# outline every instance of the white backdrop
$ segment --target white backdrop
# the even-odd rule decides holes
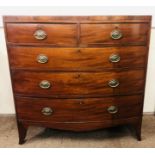
[[[153,113],[155,110],[155,19],[154,21],[155,13],[155,7],[0,7],[0,114],[13,114],[14,112],[14,108],[12,92],[10,79],[9,72],[8,64],[6,47],[4,37],[2,18],[3,15],[152,15],[153,17],[151,35],[151,39],[149,56],[148,67],[146,86],[145,100],[144,105],[144,112],[148,112]]]

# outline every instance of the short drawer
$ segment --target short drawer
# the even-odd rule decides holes
[[[39,44],[37,45],[45,44],[49,44],[55,46],[75,46],[77,43],[77,28],[76,24],[20,24],[22,23],[18,24],[11,23],[6,25],[7,41],[12,43],[25,44]]]
[[[119,71],[107,72],[109,71],[101,72],[79,72],[57,73],[36,71],[29,71],[13,70],[12,73],[12,77],[14,88],[14,92],[17,94],[22,94],[30,96],[59,97],[67,97],[69,98],[73,96],[74,97],[103,96],[114,95],[131,94],[136,93],[143,92],[144,86],[144,74],[145,76],[144,70],[129,70]]]
[[[20,47],[16,46],[18,47],[9,47],[9,52],[8,52],[10,60],[11,68],[18,68],[37,69],[35,70],[42,69],[63,71],[70,71],[68,70],[78,71],[97,70],[101,70],[109,68],[127,68],[144,67],[147,53],[146,51],[146,47],[142,46],[121,47],[117,47],[95,48],[55,48],[27,47]]]
[[[56,99],[34,98],[25,98],[15,97],[17,112],[19,120],[20,119],[27,120],[36,121],[63,122],[92,122],[96,121],[99,122],[103,122],[104,120],[108,120],[128,118],[138,116],[141,114],[142,110],[142,104],[143,100],[141,95],[136,95],[138,96],[123,96],[107,98],[103,98],[73,99]]]
[[[147,39],[148,25],[149,24],[139,23],[134,23],[121,24],[118,23],[114,24],[81,24],[81,35],[80,40],[82,45],[93,45],[98,44],[96,45],[109,44],[145,44]]]

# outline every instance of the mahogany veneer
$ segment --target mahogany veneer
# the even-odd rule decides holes
[[[87,131],[120,125],[130,124],[135,128],[137,139],[141,141],[141,128],[145,87],[145,81],[148,55],[151,23],[151,16],[5,16],[4,21],[5,31],[13,90],[16,110],[19,135],[19,144],[24,143],[27,130],[29,126],[33,125],[53,128],[58,129],[76,131]]]
[[[144,86],[144,71],[140,69],[136,70],[127,70],[116,71],[91,72],[80,72],[58,73],[44,72],[24,71],[18,70],[16,71],[12,70],[12,78],[14,85],[14,93],[29,96],[52,97],[63,97],[67,98],[74,97],[85,97],[106,96],[121,95],[125,95],[130,94],[139,93],[143,92]],[[39,85],[40,81],[47,79],[51,84],[51,87],[45,90],[40,88]],[[115,88],[111,88],[108,84],[111,79],[117,79],[119,82],[119,86]]]
[[[132,68],[136,68],[145,67],[145,63],[147,55],[147,47],[143,46],[137,46],[115,47],[93,48],[60,48],[37,47],[24,47],[18,46],[14,47],[10,46],[12,47],[8,47],[9,53],[8,52],[9,56],[13,59],[10,59],[11,68],[26,69],[43,70],[60,71],[94,71],[92,70],[98,71],[102,71],[106,69]],[[34,61],[41,52],[47,56],[49,57],[48,63],[42,64],[41,64],[36,61]],[[122,60],[117,63],[111,63],[109,60],[109,56],[113,54],[114,53],[116,53],[120,55],[121,59]],[[128,65],[131,64],[133,65]]]

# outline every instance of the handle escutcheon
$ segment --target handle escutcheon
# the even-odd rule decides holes
[[[47,36],[46,32],[42,30],[36,30],[34,34],[34,37],[38,40],[44,40]]]
[[[43,115],[48,116],[52,115],[53,111],[50,107],[44,107],[41,112],[42,112]]]
[[[40,88],[45,89],[47,89],[51,87],[51,85],[49,81],[45,80],[41,81],[39,84]]]
[[[115,40],[121,39],[123,36],[122,32],[119,30],[113,30],[111,33],[111,38]]]
[[[41,54],[37,56],[37,62],[43,64],[48,62],[48,57],[45,55]]]
[[[120,86],[119,85],[119,81],[115,79],[113,79],[109,81],[108,85],[113,88]]]
[[[119,62],[120,60],[120,56],[117,54],[112,54],[112,56],[111,54],[109,58],[110,62],[115,63]]]
[[[118,108],[115,106],[112,106],[108,107],[107,111],[111,114],[114,114],[118,112]]]

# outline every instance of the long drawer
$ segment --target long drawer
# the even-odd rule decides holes
[[[65,73],[59,72],[55,72],[29,71],[16,70],[12,70],[12,78],[14,87],[14,91],[16,94],[20,94],[33,96],[56,97],[67,97],[78,96],[82,97],[95,96],[121,95],[126,94],[132,94],[136,93],[143,92],[144,88],[144,76],[145,74],[144,70],[123,70],[115,71],[107,72],[109,71],[101,72],[71,72]]]
[[[116,68],[128,68],[143,67],[145,66],[146,54],[147,54],[146,50],[147,50],[145,46],[122,47],[118,47],[94,48],[57,48],[35,47],[21,47],[19,46],[15,47],[11,46],[13,47],[9,47],[9,56],[10,60],[11,68],[18,68],[37,69],[35,70],[42,69],[52,70],[63,71],[63,70],[68,71],[72,70],[74,71],[101,70],[111,68],[111,69]]]
[[[138,95],[134,96],[126,96],[106,98],[80,99],[63,99],[33,98],[26,98],[15,97],[17,111],[18,117],[19,119],[35,121],[39,121],[40,122],[45,121],[49,121],[50,123],[55,122],[94,122],[94,121],[98,122],[102,122],[105,120],[114,120],[135,117],[135,116],[139,116],[141,114],[143,98],[142,95]]]

